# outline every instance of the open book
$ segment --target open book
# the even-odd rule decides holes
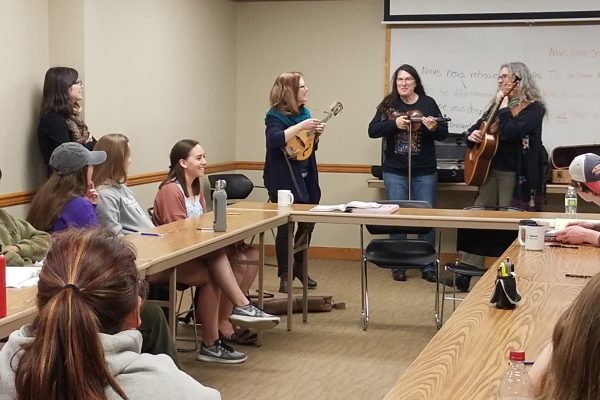
[[[399,207],[397,204],[382,204],[374,202],[352,201],[346,204],[326,205],[318,205],[309,210],[315,212],[350,212],[357,213],[390,214],[394,213]]]

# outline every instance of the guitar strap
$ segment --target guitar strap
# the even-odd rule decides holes
[[[281,149],[288,166],[289,171],[297,193],[300,194],[300,189],[292,169],[291,164],[287,155],[287,154],[284,149]]]
[[[531,104],[534,102],[532,101],[527,101],[525,100],[521,102],[516,106],[511,109],[511,113],[513,117],[516,117],[517,115]]]

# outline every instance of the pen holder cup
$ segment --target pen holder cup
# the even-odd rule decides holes
[[[517,289],[515,276],[511,274],[507,277],[500,277],[496,279],[495,289],[490,300],[491,303],[495,303],[497,309],[511,310],[516,308],[516,305],[521,301],[521,297]]]

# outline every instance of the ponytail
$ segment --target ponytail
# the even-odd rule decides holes
[[[50,400],[67,399],[71,400],[80,399],[107,400],[106,390],[109,385],[123,400],[128,398],[112,376],[105,361],[100,333],[115,334],[122,330],[127,315],[138,305],[139,280],[135,263],[135,255],[131,247],[106,230],[87,230],[70,230],[55,235],[52,246],[41,272],[37,298],[39,313],[33,324],[35,339],[24,348],[17,367],[15,385],[19,400],[46,399]]]

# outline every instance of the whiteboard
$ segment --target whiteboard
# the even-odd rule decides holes
[[[384,23],[396,24],[436,22],[451,23],[463,22],[518,21],[598,20],[600,16],[600,8],[597,0],[572,0],[568,1],[560,0],[510,0],[481,2],[481,0],[462,0],[458,1],[438,0],[429,0],[425,2],[409,2],[405,0],[384,0]]]
[[[500,65],[505,62],[522,61],[530,68],[542,93],[547,109],[547,115],[543,124],[543,140],[548,150],[560,145],[585,144],[595,144],[600,142],[600,24],[590,25],[532,26],[481,26],[459,27],[446,25],[432,28],[411,26],[403,28],[391,29],[390,42],[390,78],[397,67],[405,63],[413,65],[419,73],[427,94],[435,99],[442,112],[453,120],[449,123],[450,132],[463,132],[475,122],[489,106],[491,101],[498,89],[497,80]]]

